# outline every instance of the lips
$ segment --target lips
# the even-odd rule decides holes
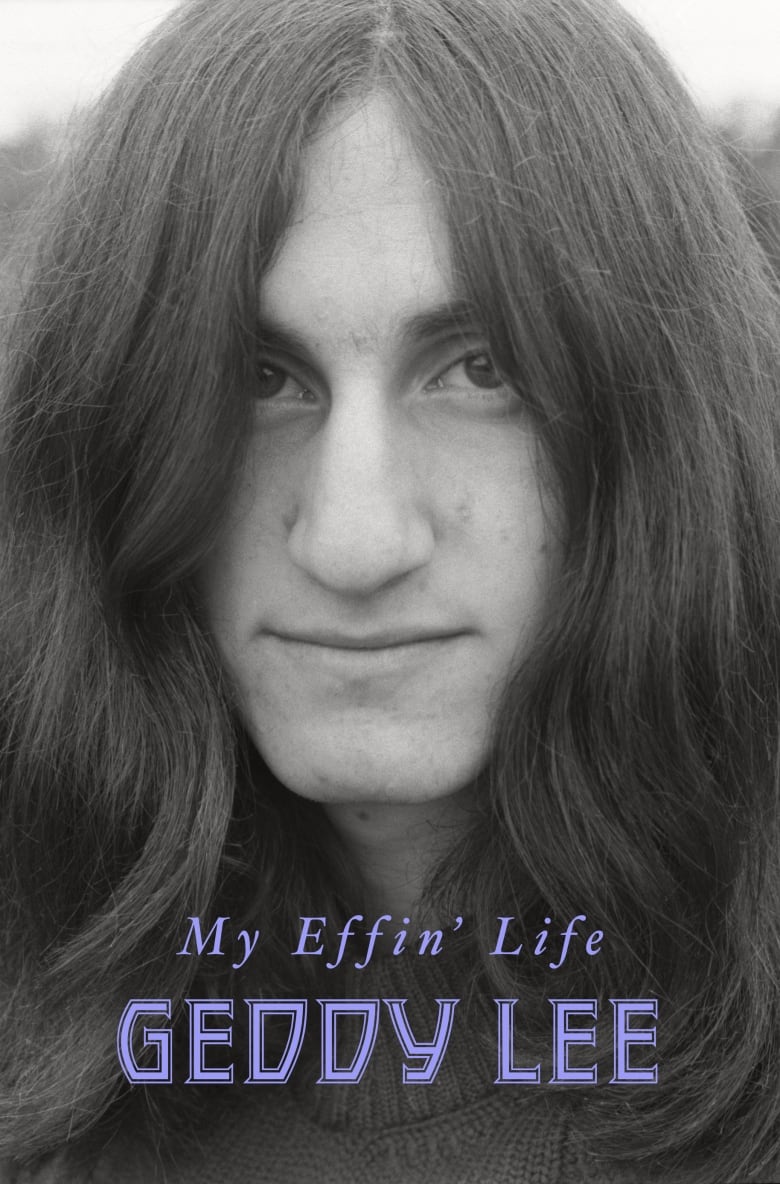
[[[273,663],[278,662],[278,673],[301,681],[309,694],[324,686],[329,694],[359,693],[363,707],[367,693],[381,698],[397,693],[399,681],[416,680],[427,675],[433,664],[442,661],[453,662],[467,638],[466,632],[440,629],[396,628],[362,633],[329,629],[296,629],[288,631],[276,628],[263,630],[259,638],[268,670],[274,669]]]
[[[265,630],[268,635],[284,641],[332,649],[372,651],[377,650],[390,649],[431,642],[448,640],[464,635],[465,630],[428,628],[403,628],[379,631],[364,635],[348,633],[327,629],[286,631],[281,629]]]

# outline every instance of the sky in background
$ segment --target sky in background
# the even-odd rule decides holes
[[[176,5],[176,0],[0,0],[0,138],[14,136],[35,119],[60,119],[98,94],[141,39]],[[624,0],[625,6],[635,13],[659,40],[683,74],[701,104],[711,109],[742,99],[758,109],[780,107],[780,0]]]

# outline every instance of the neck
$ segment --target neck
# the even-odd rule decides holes
[[[470,792],[462,791],[444,798],[418,803],[350,802],[329,804],[325,810],[360,872],[362,894],[358,903],[365,913],[387,913],[395,918],[410,917],[422,919],[424,887],[433,869],[452,846],[468,824],[470,816]]]

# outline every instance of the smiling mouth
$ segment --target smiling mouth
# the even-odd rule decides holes
[[[364,636],[345,635],[328,631],[312,633],[286,633],[269,631],[268,635],[284,642],[333,650],[372,652],[405,648],[411,646],[448,641],[464,636],[464,631],[391,631]]]
[[[369,687],[379,695],[389,688],[394,694],[399,680],[418,679],[444,659],[449,670],[466,636],[466,631],[414,631],[406,629],[359,635],[328,631],[296,631],[288,633],[274,630],[265,630],[263,635],[268,645],[267,656],[271,661],[278,660],[286,673],[305,680],[307,686],[317,687],[321,678],[329,692],[339,696],[346,691],[359,689],[361,695],[367,694]]]

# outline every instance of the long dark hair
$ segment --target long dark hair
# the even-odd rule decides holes
[[[780,672],[778,657],[778,296],[713,139],[656,47],[621,10],[602,0],[196,0],[178,9],[128,65],[96,110],[38,218],[38,241],[4,363],[2,538],[2,976],[5,981],[0,1151],[33,1156],[91,1127],[118,1091],[115,1024],[127,998],[192,994],[195,959],[177,958],[185,916],[211,914],[221,893],[264,909],[284,936],[313,891],[338,893],[310,838],[310,810],[280,790],[259,801],[198,604],[197,573],[217,533],[241,453],[252,379],[259,282],[290,223],[305,144],[335,106],[379,89],[391,95],[447,212],[458,281],[482,314],[496,362],[528,400],[561,497],[566,533],[562,573],[534,651],[505,697],[479,815],[430,888],[473,918],[494,986],[517,991],[530,968],[486,956],[497,913],[597,917],[611,952],[587,968],[593,995],[659,996],[663,1009],[662,1082],[653,1090],[592,1089],[578,1095],[595,1149],[715,1181],[763,1178],[778,1141],[778,784]]]

